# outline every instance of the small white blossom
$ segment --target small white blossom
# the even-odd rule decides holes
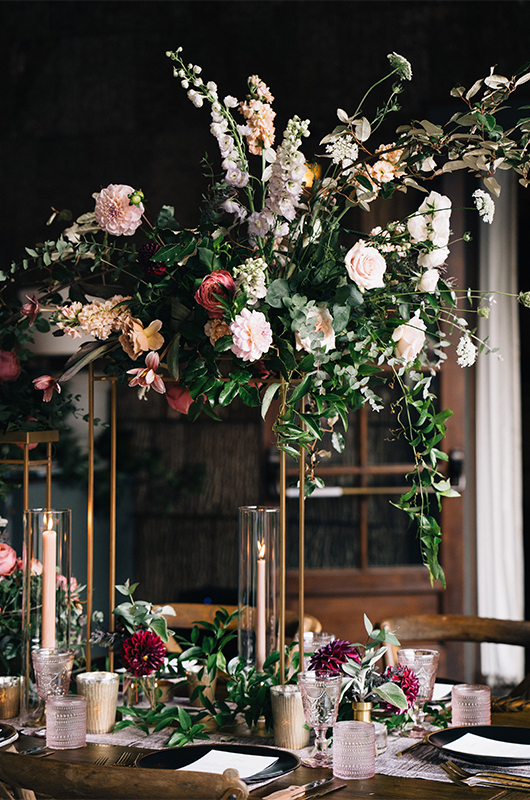
[[[469,335],[465,334],[460,338],[456,351],[458,358],[456,363],[462,367],[467,367],[471,366],[475,363],[477,355],[477,349],[470,339]]]
[[[255,305],[258,300],[264,298],[267,292],[266,283],[266,279],[267,263],[261,257],[246,259],[242,265],[234,268],[233,273],[236,280],[236,286],[243,289],[249,297],[248,304]]]
[[[398,72],[399,76],[408,80],[412,80],[412,68],[410,62],[406,58],[394,52],[392,54],[388,54],[387,58],[389,59],[391,67]]]
[[[326,151],[331,157],[333,164],[341,164],[344,168],[354,163],[358,155],[358,146],[351,134],[345,134],[345,135],[326,145]]]
[[[495,205],[493,200],[489,194],[478,188],[473,194],[475,205],[481,217],[483,218],[484,222],[491,224],[493,220],[495,209]]]
[[[239,102],[235,97],[229,95],[224,98],[224,103],[227,108],[234,108],[238,106]]]

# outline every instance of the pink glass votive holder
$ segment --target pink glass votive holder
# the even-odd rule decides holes
[[[458,684],[452,687],[452,726],[466,726],[487,725],[491,725],[491,694],[490,689],[487,685],[467,684]]]
[[[86,743],[86,697],[82,695],[66,695],[62,696],[49,696],[46,701],[46,747],[53,749],[75,749],[84,747]]]
[[[66,651],[50,648],[42,648],[31,652],[37,686],[38,697],[44,700],[51,695],[66,695],[69,687],[75,654],[73,650]]]
[[[344,779],[367,779],[373,777],[375,773],[375,727],[373,723],[356,721],[339,721],[333,727],[333,776]]]

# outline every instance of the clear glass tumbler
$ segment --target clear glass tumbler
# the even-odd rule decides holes
[[[491,725],[491,694],[490,689],[487,685],[458,684],[452,687],[452,726],[466,726],[487,725]]]
[[[333,728],[333,776],[344,779],[367,779],[373,777],[375,773],[375,727],[373,723],[353,721],[336,722]]]
[[[302,759],[302,765],[312,767],[332,767],[332,754],[326,738],[327,729],[336,723],[342,680],[341,673],[335,673],[316,671],[298,673],[298,684],[300,689],[306,722],[315,730],[315,752],[311,757]]]
[[[84,747],[86,743],[86,697],[82,695],[66,695],[62,696],[49,696],[46,702],[46,747],[53,749],[75,749]]]

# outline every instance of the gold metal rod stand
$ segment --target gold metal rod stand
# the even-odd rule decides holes
[[[26,443],[23,448],[23,507],[26,511],[29,507],[29,447]]]
[[[116,574],[116,486],[117,460],[117,384],[115,378],[111,383],[111,425],[110,429],[111,435],[110,478],[110,541],[109,564],[109,630],[114,632],[115,624],[115,619],[113,613],[115,592]],[[114,670],[114,652],[109,648],[109,672]]]
[[[87,610],[86,633],[87,640],[86,649],[86,672],[91,671],[91,647],[90,642],[93,605],[93,561],[94,539],[94,425],[94,368],[92,362],[89,366],[88,397],[88,491],[87,516]]]
[[[51,499],[52,477],[52,445],[50,441],[47,444],[46,477],[46,507],[49,511],[52,507]]]
[[[304,629],[305,607],[305,448],[300,445],[299,452],[299,502],[298,506],[299,520],[299,596],[298,600],[299,606],[299,671],[305,670],[304,655]],[[305,410],[305,398],[302,398],[300,405],[300,410],[303,414]],[[302,429],[306,428],[302,422]]]
[[[285,451],[280,450],[280,544],[280,580],[279,603],[279,645],[280,661],[279,665],[280,673],[280,683],[282,686],[285,682],[285,626],[286,594],[286,478],[285,474],[286,458]]]

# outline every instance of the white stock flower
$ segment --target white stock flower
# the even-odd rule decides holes
[[[464,334],[460,339],[456,351],[458,358],[456,363],[462,367],[467,367],[471,366],[475,363],[477,355],[477,348],[472,342],[468,334]]]

